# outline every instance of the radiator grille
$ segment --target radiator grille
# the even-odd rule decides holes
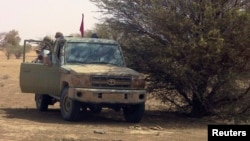
[[[127,76],[92,76],[92,87],[99,88],[127,88],[131,87],[131,77]]]

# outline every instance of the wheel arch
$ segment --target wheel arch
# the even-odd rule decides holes
[[[63,90],[63,89],[67,87],[69,87],[69,83],[67,81],[63,81],[61,84],[60,89],[61,94]]]

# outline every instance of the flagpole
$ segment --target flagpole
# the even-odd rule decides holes
[[[84,37],[84,14],[82,12],[82,19],[80,27],[81,36]]]

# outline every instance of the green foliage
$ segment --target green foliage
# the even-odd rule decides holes
[[[21,40],[21,39],[18,34],[18,31],[14,30],[10,30],[12,31],[9,31],[6,35],[4,39],[5,43],[10,44],[14,46],[20,45],[19,44]]]
[[[93,30],[89,30],[85,31],[85,37],[90,37],[94,34],[98,34],[96,35],[100,38],[109,39],[119,40],[119,37],[122,37],[119,35],[121,34],[116,31],[111,29],[112,28],[108,25],[110,24],[106,24],[104,23],[102,24],[96,24],[94,29]]]
[[[5,34],[5,35],[2,46],[3,46],[5,54],[8,60],[12,54],[16,54],[15,55],[17,59],[21,57],[22,51],[21,53],[21,48],[19,44],[20,44],[21,39],[18,34],[18,31],[14,30],[12,30]]]
[[[10,44],[6,44],[8,45],[5,45],[5,47],[4,51],[7,58],[7,59],[11,59],[10,58],[11,55],[15,55],[16,59],[18,59],[22,56],[23,52],[23,47],[19,46],[14,46]]]
[[[23,47],[19,46],[15,47],[13,49],[13,54],[15,55],[16,59],[20,59],[22,57],[23,51]],[[28,50],[25,51],[28,52]]]
[[[175,99],[173,100],[167,93],[169,89],[174,89],[180,96],[179,100],[183,101],[185,107],[190,107],[191,113],[198,116],[203,115],[217,111],[216,106],[212,103],[222,103],[221,97],[229,96],[227,90],[233,87],[228,83],[241,79],[233,76],[238,76],[248,71],[247,66],[249,66],[250,52],[250,16],[249,9],[250,1],[244,0],[240,1],[230,0],[220,0],[216,1],[212,0],[185,0],[125,0],[112,1],[102,0],[90,0],[102,9],[103,13],[107,15],[106,21],[112,30],[120,33],[119,40],[125,50],[127,58],[130,62],[129,65],[134,68],[149,74],[151,84],[149,88],[153,91],[157,89],[164,89],[166,95],[161,95],[162,101],[168,100],[179,107]],[[244,87],[246,93],[249,94],[248,87]],[[237,96],[237,101],[242,100],[240,96]],[[238,91],[240,89],[234,88]],[[232,103],[234,101],[228,100]]]

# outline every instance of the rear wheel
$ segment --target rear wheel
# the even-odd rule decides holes
[[[51,98],[49,95],[43,94],[35,94],[35,96],[36,106],[39,111],[47,111],[48,109],[48,105],[50,104]]]
[[[123,107],[123,111],[124,117],[127,122],[140,122],[142,119],[145,109],[145,103],[141,103],[141,104],[132,105],[127,107]]]
[[[79,102],[68,97],[68,88],[64,88],[64,90],[62,92],[60,100],[60,108],[61,114],[64,120],[71,121],[75,121],[79,119],[80,110],[81,106]]]

